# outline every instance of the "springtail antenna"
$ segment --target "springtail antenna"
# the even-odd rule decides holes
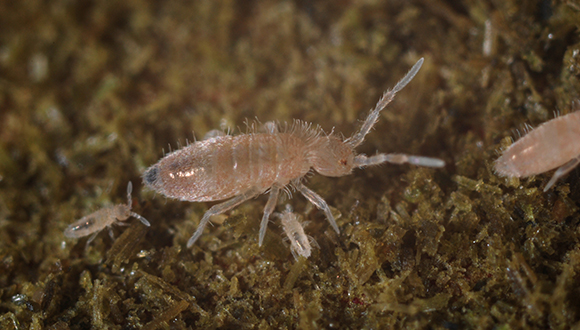
[[[445,162],[442,159],[421,156],[417,156],[404,154],[379,154],[372,156],[368,157],[364,155],[358,155],[355,157],[354,164],[355,167],[361,167],[377,165],[386,162],[397,164],[401,164],[408,163],[419,166],[428,167],[439,168],[445,166]]]
[[[129,210],[132,208],[132,195],[131,197],[132,191],[132,183],[130,180],[127,186],[127,194],[128,202],[127,206]],[[150,225],[149,221],[142,216],[134,212],[130,212],[131,215],[139,220],[145,225],[149,227]]]
[[[379,114],[393,99],[396,93],[403,89],[415,76],[420,69],[424,61],[424,58],[420,58],[417,62],[401,80],[397,83],[393,89],[387,91],[383,95],[360,128],[360,130],[344,142],[353,148],[357,147],[363,142],[365,137],[378,120]]]

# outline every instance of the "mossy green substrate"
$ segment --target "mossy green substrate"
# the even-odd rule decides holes
[[[580,90],[579,1],[318,1],[91,1],[0,1],[0,327],[4,329],[156,329],[248,328],[269,329],[391,328],[566,329],[580,326],[580,291],[580,177],[577,169],[546,193],[541,192],[551,173],[521,180],[495,177],[491,168],[500,150],[525,123],[536,125],[551,118],[554,111],[572,112]],[[293,260],[276,221],[270,224],[264,247],[257,246],[258,225],[266,198],[255,198],[216,220],[191,250],[183,247],[209,204],[173,201],[142,189],[140,173],[166,153],[221,125],[242,128],[244,119],[260,121],[302,119],[349,136],[385,90],[394,85],[421,56],[426,61],[418,76],[393,100],[359,152],[401,152],[444,158],[449,165],[440,170],[388,165],[360,170],[341,178],[309,177],[307,185],[324,197],[337,215],[342,234],[333,233],[323,215],[297,195],[290,202],[310,223],[306,230],[320,245],[309,259]],[[130,227],[114,227],[114,241],[104,231],[87,247],[84,239],[66,239],[62,231],[73,221],[109,203],[123,203],[128,180],[135,186],[133,209],[153,223],[148,229],[132,218]]]

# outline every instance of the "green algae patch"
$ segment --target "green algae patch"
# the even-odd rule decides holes
[[[580,44],[577,37],[580,4],[570,1],[510,1],[487,3],[364,1],[277,1],[237,2],[232,0],[184,2],[121,1],[81,3],[60,1],[0,2],[0,286],[0,329],[322,329],[410,329],[441,328],[514,329],[577,328],[580,323],[580,205],[579,169],[570,173],[545,194],[542,190],[553,172],[526,178],[496,177],[492,163],[529,125],[536,126],[552,118],[552,112],[575,112],[580,94]],[[259,223],[267,200],[260,196],[213,220],[191,250],[184,247],[210,203],[191,203],[168,199],[142,188],[141,173],[165,154],[202,138],[208,131],[224,127],[233,134],[246,133],[245,122],[304,120],[348,138],[380,97],[422,56],[426,61],[414,80],[395,96],[357,152],[368,154],[397,152],[443,158],[447,164],[442,170],[389,165],[354,170],[352,175],[336,178],[308,175],[305,184],[327,200],[342,232],[336,234],[322,213],[292,191],[276,205],[279,212],[287,202],[309,223],[304,230],[320,244],[308,259],[293,259],[278,220],[272,217],[262,248],[258,246]],[[125,198],[128,181],[134,185],[132,209],[152,222],[149,228],[131,218],[126,226],[112,226],[112,237],[102,232],[92,241],[64,238],[66,226],[106,205]]]

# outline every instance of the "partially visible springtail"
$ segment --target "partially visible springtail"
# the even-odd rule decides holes
[[[283,229],[291,245],[290,248],[293,255],[296,260],[301,256],[307,258],[311,255],[312,248],[311,244],[317,247],[319,247],[318,243],[310,236],[306,235],[300,221],[300,217],[294,212],[291,206],[287,203],[285,211],[281,213],[275,213],[274,216],[280,218]]]
[[[580,162],[580,110],[550,120],[533,129],[505,150],[501,156],[494,162],[494,170],[499,176],[514,177],[527,177],[558,168],[544,188],[544,192],[551,188],[560,178],[575,168]]]

